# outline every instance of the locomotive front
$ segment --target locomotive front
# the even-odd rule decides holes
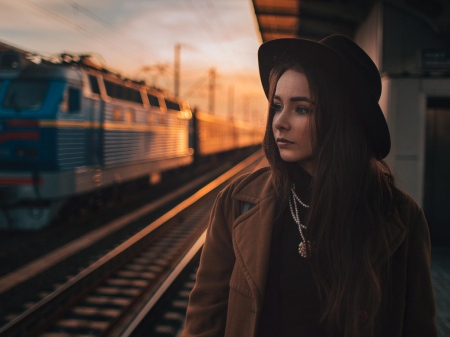
[[[21,55],[8,52],[1,55],[0,82],[0,201],[0,228],[9,228],[32,229],[39,228],[46,224],[60,206],[61,188],[59,172],[64,162],[59,155],[57,145],[62,133],[57,131],[61,113],[68,115],[81,110],[80,99],[82,88],[82,75],[79,70],[53,65],[39,65],[26,61]],[[84,121],[70,118],[75,125]],[[78,153],[83,153],[85,149],[78,149]]]

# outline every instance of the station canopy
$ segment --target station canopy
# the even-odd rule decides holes
[[[300,37],[317,41],[331,34],[342,34],[353,38],[357,28],[366,18],[375,4],[380,1],[372,0],[252,0],[255,13],[262,40],[262,42],[277,38],[290,37]],[[389,0],[388,3],[393,4],[429,22],[439,35],[443,35],[450,43],[450,0]]]

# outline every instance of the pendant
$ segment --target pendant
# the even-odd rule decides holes
[[[307,258],[308,256],[308,251],[312,251],[311,250],[312,247],[310,242],[308,240],[305,244],[305,242],[301,242],[299,245],[298,249],[299,253],[303,258]]]

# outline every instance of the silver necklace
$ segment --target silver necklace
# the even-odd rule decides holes
[[[299,198],[295,192],[295,186],[293,183],[290,188],[291,192],[291,196],[289,199],[289,205],[291,214],[294,220],[298,227],[302,241],[300,243],[298,249],[300,255],[304,258],[308,258],[308,251],[310,251],[312,247],[310,242],[306,240],[303,231],[307,227],[301,223],[299,216],[298,208],[297,203],[306,208],[311,207],[305,203]]]

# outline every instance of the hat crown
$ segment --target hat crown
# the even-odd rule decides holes
[[[367,85],[377,102],[381,95],[382,87],[380,75],[378,69],[370,57],[366,53],[366,52],[350,39],[342,35],[331,35],[319,41],[319,43],[325,45],[341,55],[348,63],[361,77]]]

